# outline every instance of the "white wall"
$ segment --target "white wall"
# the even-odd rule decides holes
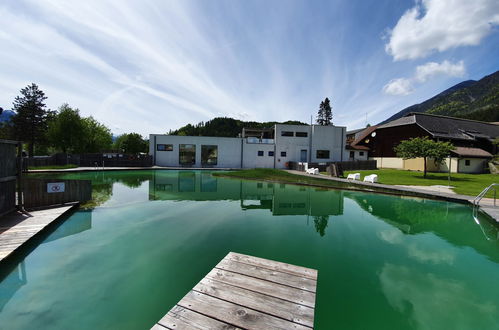
[[[272,144],[248,143],[245,140],[243,143],[243,168],[274,168],[274,157],[269,155],[269,151],[273,152],[276,145]],[[258,156],[258,151],[263,151],[263,156]]]
[[[312,147],[311,162],[324,162],[341,161],[345,160],[343,157],[345,148],[346,134],[346,127],[326,126],[312,125]],[[329,159],[316,159],[317,150],[329,150]]]
[[[285,168],[286,162],[301,162],[301,150],[307,150],[307,159],[304,161],[308,162],[309,153],[311,128],[310,126],[290,125],[276,125],[275,128],[276,154],[276,168]],[[294,133],[294,136],[282,136],[282,131],[289,131]],[[306,132],[308,137],[297,137],[295,132]],[[281,152],[285,152],[287,156],[281,156]]]
[[[484,164],[485,160],[484,159],[476,158],[461,158],[463,159],[459,159],[458,168],[458,172],[461,173],[483,173]],[[470,165],[466,165],[466,160],[468,160]]]
[[[201,160],[201,145],[218,145],[218,158],[217,165],[211,166],[209,167],[222,168],[241,168],[241,138],[210,137],[192,136],[155,135],[151,133],[150,138],[150,143],[149,154],[154,156],[154,164],[158,166],[162,166],[177,167],[181,166],[179,162],[179,144],[192,144],[196,145],[196,163],[191,167],[202,167]],[[173,151],[157,151],[156,144],[173,144]]]
[[[361,150],[351,150],[347,149],[345,153],[346,156],[344,156],[344,161],[363,161],[368,160],[368,151],[364,150],[360,151]],[[354,157],[352,159],[350,156],[350,152],[352,152],[354,153]],[[362,156],[361,154],[362,152]]]

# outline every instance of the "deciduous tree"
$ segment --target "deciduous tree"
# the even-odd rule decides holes
[[[410,159],[422,157],[424,160],[424,176],[426,179],[427,167],[427,159],[432,158],[436,164],[441,164],[446,157],[451,153],[449,152],[455,148],[450,142],[439,142],[429,139],[426,137],[417,137],[402,141],[394,149],[398,157],[405,159]]]
[[[58,110],[57,114],[54,117],[49,123],[48,128],[48,138],[51,145],[61,150],[65,153],[78,153],[83,152],[86,138],[84,122],[79,113],[79,110],[71,108],[68,104],[63,104]]]
[[[143,139],[141,135],[137,133],[127,133],[129,134],[124,134],[118,137],[115,142],[114,148],[125,153],[136,154],[142,152],[148,152],[148,146],[147,142]]]

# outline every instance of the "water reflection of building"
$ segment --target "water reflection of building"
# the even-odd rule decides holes
[[[274,216],[285,215],[303,215],[320,216],[339,215],[343,214],[343,191],[337,190],[328,190],[302,187],[298,186],[252,181],[246,181],[227,179],[219,179],[206,172],[182,171],[178,172],[170,171],[156,171],[153,175],[149,187],[149,200],[240,200],[242,210],[263,209],[269,209]]]

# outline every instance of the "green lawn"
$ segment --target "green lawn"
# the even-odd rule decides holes
[[[37,170],[54,169],[67,169],[76,168],[79,166],[74,164],[69,164],[67,165],[56,165],[48,166],[32,167],[28,167],[29,170]]]
[[[212,175],[248,179],[275,181],[288,183],[309,184],[335,188],[348,187],[349,184],[340,182],[321,179],[320,177],[311,177],[298,175],[275,169],[250,169],[227,172],[216,172]],[[377,174],[379,183],[391,185],[417,185],[421,186],[438,185],[448,185],[448,173],[428,173],[425,180],[421,172],[398,170],[382,169],[384,170],[348,171],[345,172],[345,177],[350,173],[361,173],[361,181],[365,175],[373,174]],[[451,174],[451,178],[450,185],[455,187],[454,191],[459,194],[474,196],[478,195],[481,191],[492,183],[499,183],[499,176],[491,174]],[[493,197],[491,191],[486,197]]]
[[[423,179],[423,173],[421,172],[401,170],[381,169],[382,170],[349,171],[345,171],[344,175],[346,176],[351,173],[361,173],[361,180],[363,180],[364,176],[371,174],[377,174],[379,183],[394,185],[417,185],[421,186],[440,185],[449,185],[448,173],[427,173],[427,177]],[[453,186],[456,193],[461,194],[475,196],[479,194],[486,187],[493,183],[499,183],[499,176],[492,174],[473,174],[451,173],[450,186]]]

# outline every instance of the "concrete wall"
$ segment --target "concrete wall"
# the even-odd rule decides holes
[[[484,159],[478,158],[461,158],[463,159],[459,159],[458,168],[458,172],[461,173],[483,173],[484,166],[486,161]],[[467,160],[469,161],[469,165],[465,165]]]
[[[372,159],[377,161],[377,167],[380,168],[402,169],[404,168],[404,162],[402,158],[394,157],[373,157],[369,159]]]
[[[350,150],[347,149],[343,160],[346,161],[361,161],[368,160],[368,151]],[[351,153],[353,153],[353,157],[350,156]],[[362,156],[361,154],[362,152]]]
[[[218,160],[216,165],[209,167],[220,168],[241,168],[241,138],[210,137],[192,136],[155,135],[151,133],[150,138],[149,154],[153,156],[155,165],[160,166],[165,166],[176,167],[181,166],[179,162],[179,144],[192,144],[196,145],[196,151],[195,164],[191,167],[202,167],[201,160],[201,145],[214,145],[218,146]],[[173,145],[173,151],[158,151],[156,147],[159,144],[169,144]]]
[[[420,157],[421,158],[407,159],[403,161],[404,165],[403,164],[403,169],[407,170],[416,171],[424,171],[424,158]],[[437,172],[441,171],[441,166],[437,165],[432,159],[428,159],[427,162],[427,171],[433,172]]]
[[[346,127],[327,126],[323,126],[313,125],[312,128],[312,153],[311,162],[322,162],[343,161],[344,152],[345,148],[346,134]],[[317,153],[317,150],[330,150],[330,157],[327,159],[319,159],[316,157]]]
[[[274,156],[269,156],[269,152],[274,152],[275,146],[274,144],[252,143],[247,143],[245,140],[243,143],[243,168],[274,168]],[[263,156],[258,156],[258,151],[263,151]]]
[[[307,157],[306,162],[322,162],[341,161],[345,160],[345,140],[346,128],[333,126],[279,125],[275,125],[275,140],[268,140],[274,143],[259,143],[259,139],[183,136],[161,135],[151,134],[149,152],[154,157],[153,164],[160,166],[179,167],[179,144],[196,144],[196,163],[189,167],[202,167],[201,160],[201,145],[218,145],[218,164],[210,167],[227,168],[280,168],[285,168],[288,161],[301,162],[302,150],[306,150]],[[173,151],[157,151],[157,144],[169,144],[173,146]],[[329,150],[329,158],[320,159],[316,157],[317,150]],[[282,136],[283,131],[292,132],[292,136]],[[296,135],[297,132],[306,133],[306,137]],[[263,151],[263,156],[258,156],[258,151]],[[268,155],[272,151],[274,155]]]
[[[276,168],[284,168],[286,162],[301,162],[301,150],[306,150],[307,154],[307,163],[310,156],[310,146],[311,126],[286,125],[276,125],[275,130],[276,152]],[[293,136],[282,136],[283,131],[293,132]],[[307,137],[296,136],[296,132],[302,132],[307,133]],[[287,156],[281,156],[281,152],[285,152]]]

